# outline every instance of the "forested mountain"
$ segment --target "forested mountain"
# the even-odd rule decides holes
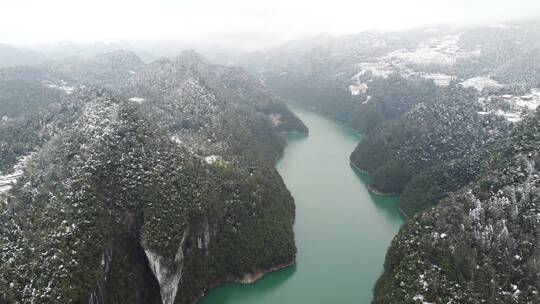
[[[103,54],[119,50],[123,50],[135,53],[145,62],[150,62],[158,58],[156,56],[153,52],[140,48],[134,47],[129,43],[121,41],[110,41],[108,42],[100,41],[89,43],[80,43],[69,41],[64,41],[64,42],[42,45],[37,45],[32,48],[44,54],[50,59],[58,61],[75,58],[84,59],[91,58]]]
[[[214,285],[230,281],[237,281],[294,263],[296,250],[292,228],[294,217],[294,202],[272,164],[283,148],[283,142],[277,131],[308,131],[280,100],[238,68],[229,70],[206,63],[208,71],[216,69],[214,78],[208,78],[183,59],[171,60],[164,59],[145,65],[129,53],[121,51],[106,54],[77,62],[57,63],[40,67],[43,72],[32,70],[32,78],[18,75],[7,89],[28,84],[59,95],[43,101],[43,106],[36,108],[41,92],[28,100],[29,109],[0,125],[2,156],[0,163],[7,185],[0,184],[0,223],[0,300],[4,303],[150,303],[192,303]],[[228,84],[229,77],[218,78],[224,72],[242,75]],[[271,115],[282,114],[284,124],[276,124]],[[25,100],[15,95],[11,100]]]
[[[239,63],[261,79],[267,86],[286,98],[297,100],[314,106],[326,113],[349,124],[359,132],[366,133],[387,120],[395,118],[411,108],[414,104],[434,99],[438,87],[445,87],[457,82],[466,87],[473,87],[480,92],[485,88],[518,87],[520,92],[525,93],[540,86],[534,71],[538,70],[537,49],[540,44],[540,25],[533,23],[525,24],[496,25],[468,28],[435,28],[408,31],[368,32],[338,37],[319,36],[252,53],[244,57]]]
[[[16,66],[24,65],[27,66],[33,66],[47,62],[49,59],[44,55],[36,51],[32,50],[21,49],[5,44],[0,44],[0,68]]]
[[[540,112],[536,111],[515,128],[509,137],[500,140],[490,161],[490,171],[483,174],[474,182],[443,200],[438,207],[418,214],[407,222],[393,241],[385,262],[385,271],[375,289],[375,303],[536,303],[540,301],[539,252],[539,232],[540,216],[539,184]]]
[[[0,109],[0,116],[3,122],[5,122],[18,117],[29,111],[29,109],[39,109],[49,104],[63,95],[60,91],[51,86],[51,83],[46,74],[32,67],[22,66],[12,67],[0,69],[0,102],[2,106]]]
[[[481,160],[490,154],[491,144],[507,133],[513,123],[520,121],[540,104],[539,83],[534,72],[540,68],[537,55],[540,42],[540,28],[537,24],[494,25],[471,28],[439,28],[401,32],[368,32],[340,37],[320,36],[257,52],[247,56],[242,62],[252,73],[256,73],[268,86],[283,96],[312,105],[321,111],[346,122],[355,130],[366,136],[351,156],[352,163],[359,168],[372,174],[371,189],[379,192],[399,194],[405,191],[401,202],[403,211],[411,214],[434,204],[448,193],[466,185],[479,172]]]
[[[375,286],[373,303],[540,303],[540,239],[540,177],[540,25],[533,23],[454,28],[450,27],[388,32],[373,31],[338,37],[322,35],[255,52],[239,58],[239,66],[215,64],[193,51],[146,63],[132,50],[116,50],[118,44],[66,45],[48,50],[55,62],[37,54],[0,45],[0,300],[1,304],[30,303],[194,303],[213,287],[226,282],[244,282],[295,263],[296,250],[293,229],[295,210],[293,200],[273,165],[285,146],[280,132],[308,133],[307,127],[285,106],[284,99],[297,100],[347,124],[363,136],[350,158],[351,165],[370,174],[370,190],[379,194],[401,195],[399,208],[408,218],[389,248],[383,274]]]
[[[307,132],[307,128],[302,123],[285,105],[282,100],[272,93],[265,87],[241,68],[237,67],[229,67],[211,64],[199,54],[193,51],[185,51],[180,55],[171,59],[163,58],[145,65],[134,53],[127,51],[114,51],[89,58],[72,58],[52,63],[41,67],[43,71],[61,78],[68,78],[70,82],[90,84],[108,88],[127,97],[140,102],[147,99],[153,101],[165,98],[174,98],[193,83],[199,83],[215,91],[220,97],[239,107],[246,108],[262,113],[268,117],[278,131]]]
[[[135,53],[122,50],[117,50],[106,53],[100,54],[96,56],[87,58],[83,57],[72,57],[59,61],[55,61],[45,65],[41,66],[42,70],[48,73],[56,76],[60,78],[64,77],[68,81],[76,83],[85,83],[110,88],[114,88],[119,83],[123,81],[136,71],[137,68],[143,66],[144,64]]]
[[[489,157],[493,145],[499,140],[507,136],[510,126],[503,118],[491,114],[479,115],[480,106],[475,104],[475,95],[460,88],[450,87],[441,90],[439,97],[428,103],[420,103],[397,119],[391,121],[369,133],[351,155],[351,161],[359,168],[372,174],[371,187],[379,192],[398,194],[403,193],[400,202],[402,210],[409,215],[418,211],[430,207],[451,191],[455,191],[469,183],[479,173],[484,159]]]
[[[524,24],[501,24],[471,28],[441,28],[402,32],[369,32],[341,37],[317,37],[311,40],[288,44],[251,54],[242,63],[270,87],[283,96],[311,105],[323,112],[343,121],[362,134],[363,138],[351,156],[351,164],[371,175],[370,190],[382,194],[401,194],[400,208],[409,218],[394,240],[387,254],[384,273],[375,287],[375,303],[539,303],[538,250],[539,217],[538,184],[538,164],[540,85],[538,78],[539,63],[540,28],[537,23]]]

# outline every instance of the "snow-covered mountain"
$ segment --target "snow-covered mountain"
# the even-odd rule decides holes
[[[9,111],[0,125],[0,249],[0,303],[102,303],[116,299],[131,303],[192,303],[215,284],[243,280],[245,276],[291,265],[294,261],[296,250],[292,228],[294,217],[293,200],[272,164],[283,148],[283,141],[278,132],[284,130],[306,132],[305,127],[279,99],[241,69],[213,66],[191,51],[173,60],[163,59],[145,65],[132,52],[116,51],[90,58],[63,61],[40,66],[39,70],[25,67],[0,70],[0,96],[9,96],[3,103]],[[281,115],[277,124],[272,115]]]

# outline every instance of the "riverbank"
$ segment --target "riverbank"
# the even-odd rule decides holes
[[[284,136],[291,135],[298,135],[307,136],[309,135],[309,131],[307,132],[291,131],[282,131],[277,133]]]
[[[267,275],[274,272],[279,271],[292,266],[296,264],[295,263],[293,260],[293,262],[286,264],[278,265],[266,270],[261,270],[250,273],[245,274],[242,278],[237,279],[233,281],[234,283],[245,284],[251,284],[262,278]]]
[[[382,196],[399,196],[399,193],[388,193],[380,191],[375,188],[370,184],[368,184],[367,187],[369,191],[377,195]],[[360,168],[351,161],[349,161],[351,167],[357,171],[361,173],[365,174],[370,177],[370,173],[367,171]]]
[[[258,270],[251,273],[246,273],[240,278],[230,275],[226,277],[211,284],[200,296],[195,299],[194,304],[198,303],[210,292],[215,289],[227,284],[233,283],[245,285],[252,284],[256,282],[266,276],[270,274],[293,266],[297,263],[294,259],[292,262],[284,264],[277,265],[265,270]]]
[[[240,275],[235,280],[253,284],[227,284],[209,291],[199,304],[256,304],[301,303],[319,304],[336,303],[370,303],[373,298],[373,288],[382,271],[386,250],[403,222],[403,217],[397,209],[397,197],[387,197],[371,194],[367,189],[367,176],[351,169],[348,161],[350,154],[358,144],[359,137],[346,126],[301,105],[291,105],[291,109],[309,127],[309,136],[287,135],[285,152],[276,163],[277,169],[295,200],[296,212],[294,228],[297,251],[295,266],[271,273],[253,271],[247,276]]]

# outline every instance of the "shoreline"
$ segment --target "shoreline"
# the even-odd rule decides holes
[[[309,136],[309,130],[308,132],[292,131],[281,131],[276,133],[279,133],[277,134],[286,135],[298,135]]]
[[[399,196],[399,194],[396,194],[386,193],[379,191],[368,184],[367,187],[368,191],[376,195],[385,197],[392,196]],[[369,172],[360,168],[357,166],[350,160],[349,162],[351,167],[359,172],[367,175],[370,176]],[[402,216],[406,219],[410,218],[408,214],[404,212],[402,208],[398,204],[398,210]]]
[[[392,196],[399,196],[399,194],[395,193],[390,193],[382,192],[374,188],[370,185],[367,186],[367,187],[369,191],[377,195],[382,196],[387,196],[385,197]]]
[[[244,284],[247,285],[247,284],[251,284],[257,281],[265,276],[274,272],[282,270],[290,267],[294,265],[296,261],[290,262],[292,263],[278,265],[266,270],[260,270],[252,273],[248,273],[244,274],[241,278],[237,279],[230,283]]]
[[[408,219],[410,218],[409,215],[406,214],[401,207],[398,207],[399,212],[404,216],[404,218]]]
[[[201,303],[199,302],[212,290],[226,284],[239,284],[246,285],[251,284],[274,272],[279,271],[293,266],[297,263],[294,259],[291,263],[280,264],[265,270],[259,270],[249,273],[245,273],[240,278],[229,275],[224,278],[220,279],[215,282],[210,284],[202,293],[202,294],[195,299],[193,304]]]
[[[399,196],[399,194],[397,193],[388,193],[380,191],[371,186],[371,184],[368,184],[367,187],[369,191],[377,195],[382,196]],[[349,162],[351,166],[354,169],[360,172],[361,173],[368,175],[369,178],[370,174],[369,172],[365,170],[360,168],[350,160]]]

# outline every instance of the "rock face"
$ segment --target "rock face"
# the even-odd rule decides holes
[[[187,234],[185,234],[180,243],[179,249],[173,259],[171,260],[156,253],[149,249],[144,249],[151,268],[159,283],[161,296],[163,304],[170,304],[174,303],[176,296],[179,283],[182,276],[184,258],[183,253],[183,245]]]
[[[103,274],[97,283],[96,289],[91,293],[89,299],[88,304],[107,304],[107,282],[109,274],[111,261],[112,261],[112,249],[108,248],[104,253],[102,259],[101,265]]]

